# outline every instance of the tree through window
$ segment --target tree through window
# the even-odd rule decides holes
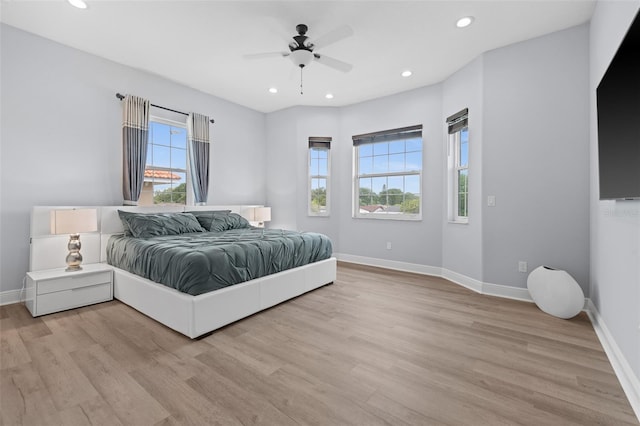
[[[309,137],[309,203],[308,214],[311,216],[329,216],[329,187],[330,165],[330,146],[332,138],[328,137]]]

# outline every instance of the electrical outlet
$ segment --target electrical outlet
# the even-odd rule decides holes
[[[528,266],[526,261],[519,261],[518,264],[518,271],[522,273],[526,273],[528,270]]]
[[[387,250],[391,250],[392,248],[392,244],[391,242],[387,242],[386,244],[386,248]]]

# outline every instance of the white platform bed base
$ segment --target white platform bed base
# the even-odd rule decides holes
[[[336,272],[336,258],[332,258],[310,264],[196,296],[189,295],[114,267],[114,297],[119,300],[161,323],[191,338],[195,338],[270,307],[334,281]]]
[[[196,338],[238,320],[335,281],[337,263],[335,258],[328,259],[199,295],[193,296],[114,267],[114,297],[155,320],[191,338]],[[118,209],[143,212],[155,212],[201,210],[231,210],[242,215],[252,206],[215,206],[151,208],[112,206],[77,206],[77,208],[98,208],[99,233],[81,234],[84,263],[106,262],[106,244],[111,235],[124,232],[117,213]],[[50,236],[48,229],[50,210],[76,207],[33,207],[31,222],[31,246],[30,271],[40,270],[64,266],[65,247],[68,240],[67,236]]]

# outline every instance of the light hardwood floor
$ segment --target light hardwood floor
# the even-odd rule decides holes
[[[119,302],[115,301],[33,319],[21,303],[0,307],[0,424],[79,425],[90,424],[121,425],[303,425],[622,425],[638,423],[584,312],[572,320],[560,320],[540,312],[533,304],[479,295],[439,278],[340,264],[337,282],[225,327],[200,340],[189,340]]]

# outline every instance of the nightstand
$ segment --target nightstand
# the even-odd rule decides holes
[[[26,279],[26,306],[34,317],[51,313],[111,300],[113,299],[113,271],[110,265],[104,264],[82,264],[82,270],[73,272],[67,272],[62,268],[28,272]]]

